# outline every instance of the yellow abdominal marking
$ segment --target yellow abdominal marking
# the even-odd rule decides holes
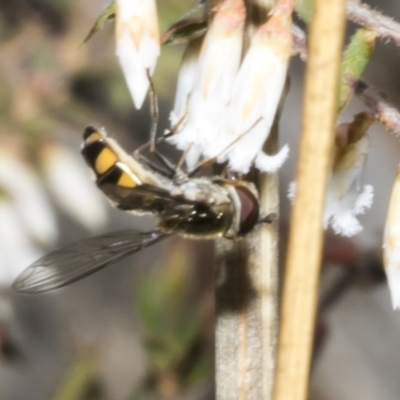
[[[137,184],[129,174],[125,172],[124,171],[118,180],[117,184],[120,186],[133,188],[138,185]]]
[[[95,166],[94,164],[95,172],[98,174],[102,174],[107,171],[117,162],[117,158],[114,152],[108,148],[106,147],[100,152],[95,161]]]

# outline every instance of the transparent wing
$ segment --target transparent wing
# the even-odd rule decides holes
[[[62,248],[47,254],[35,262],[20,274],[12,286],[18,292],[29,294],[39,293],[49,291],[67,285],[83,278],[103,268],[156,243],[169,236],[159,231],[146,232],[142,232],[135,230],[127,230],[116,232],[108,233],[68,245]]]

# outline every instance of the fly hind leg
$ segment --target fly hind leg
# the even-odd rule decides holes
[[[149,71],[147,69],[147,76],[149,80],[150,86],[149,94],[150,106],[151,123],[150,134],[149,142],[141,146],[133,152],[133,156],[149,165],[154,169],[156,165],[145,158],[140,154],[144,149],[149,148],[150,153],[154,155],[166,170],[168,176],[174,176],[176,172],[175,166],[164,156],[156,149],[156,144],[164,140],[164,138],[157,139],[157,131],[159,116],[158,99],[155,90],[154,84]]]

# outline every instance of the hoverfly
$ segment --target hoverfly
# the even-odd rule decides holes
[[[95,176],[97,185],[117,208],[139,214],[150,213],[158,217],[159,223],[156,230],[149,232],[141,232],[134,229],[105,234],[74,243],[46,255],[35,262],[19,275],[13,286],[16,291],[29,294],[49,291],[70,284],[158,242],[174,234],[179,234],[186,237],[203,239],[221,236],[232,239],[248,232],[259,222],[259,206],[258,193],[253,185],[243,181],[227,180],[217,177],[193,177],[180,171],[172,177],[164,175],[142,161],[127,154],[113,139],[109,138],[103,130],[88,127],[84,132],[82,154]]]

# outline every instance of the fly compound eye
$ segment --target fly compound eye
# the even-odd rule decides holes
[[[251,190],[244,186],[236,186],[235,189],[240,201],[241,210],[240,208],[239,234],[241,235],[245,234],[251,231],[258,221],[259,217],[259,204],[258,200]]]

